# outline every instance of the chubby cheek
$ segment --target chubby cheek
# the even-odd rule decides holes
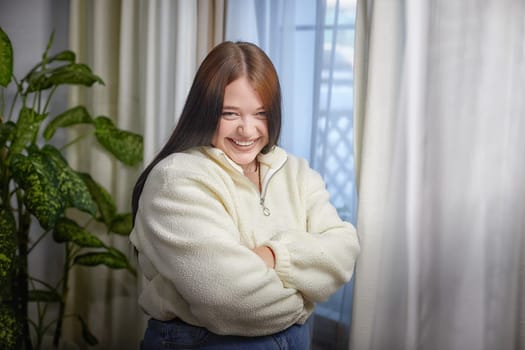
[[[265,120],[264,122],[263,120],[260,126],[260,130],[261,134],[265,140],[265,144],[267,144],[269,141],[269,135],[268,122]]]
[[[215,147],[217,146],[218,137],[217,136],[218,130],[216,130],[213,135],[211,141],[211,145]]]
[[[218,146],[218,145],[221,141],[221,137],[220,137],[222,133],[222,129],[220,123],[219,124],[212,137],[212,145],[216,147]]]
[[[225,147],[227,142],[227,138],[232,136],[230,136],[232,129],[228,127],[229,126],[224,124],[226,123],[220,123],[217,128],[212,138],[212,144],[213,146],[222,150],[225,151]]]

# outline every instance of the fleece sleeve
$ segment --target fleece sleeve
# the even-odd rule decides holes
[[[360,248],[355,228],[349,223],[341,220],[336,210],[329,201],[329,194],[321,177],[318,173],[308,168],[304,182],[303,189],[307,224],[307,232],[295,230],[281,231],[265,244],[273,249],[276,259],[276,271],[286,287],[299,290],[305,298],[313,302],[324,302],[343,285],[350,280]]]
[[[182,171],[157,171],[151,173],[142,195],[138,217],[138,237],[141,253],[146,255],[160,274],[169,280],[188,304],[191,312],[202,326],[218,334],[243,334],[248,329],[268,334],[284,329],[303,319],[306,313],[302,295],[293,286],[285,287],[273,269],[268,269],[258,256],[240,243],[240,233],[231,214],[235,209],[227,199],[229,191],[214,182],[214,176],[209,174],[189,174]]]

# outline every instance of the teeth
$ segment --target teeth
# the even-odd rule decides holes
[[[252,141],[243,141],[233,140],[234,143],[240,146],[249,146],[253,144],[254,143],[253,139]]]

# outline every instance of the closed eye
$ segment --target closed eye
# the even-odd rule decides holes
[[[232,111],[224,111],[221,113],[221,117],[228,120],[232,120],[238,118],[239,116],[240,115],[236,112]]]

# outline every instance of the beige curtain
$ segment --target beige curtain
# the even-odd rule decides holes
[[[402,62],[403,20],[399,10],[404,0],[390,1],[358,1],[357,6],[356,31],[354,63],[354,120],[355,174],[358,191],[358,213],[357,228],[363,250],[358,260],[354,277],[354,289],[353,310],[350,339],[350,350],[366,350],[379,349],[372,346],[374,336],[373,329],[375,322],[379,280],[383,277],[378,272],[382,267],[382,252],[381,243],[386,235],[384,218],[387,211],[386,202],[381,200],[388,188],[391,164],[394,152],[394,134],[390,131],[395,130]]]
[[[71,166],[82,171],[87,171],[113,195],[121,212],[130,211],[131,192],[136,179],[145,164],[149,162],[169,136],[177,120],[196,69],[206,53],[223,39],[223,24],[225,0],[109,0],[72,0],[70,15],[70,48],[78,54],[78,61],[88,63],[105,82],[105,86],[95,86],[91,89],[73,88],[70,94],[70,105],[84,104],[93,116],[104,115],[112,118],[117,126],[144,135],[145,161],[142,166],[130,169],[116,162],[97,147],[89,137],[68,152],[68,156]],[[92,331],[98,337],[99,345],[88,349],[137,349],[144,332],[146,318],[136,303],[142,282],[126,272],[113,270],[101,266],[94,268],[75,268],[69,293],[69,312],[83,315]],[[112,237],[100,232],[100,238],[129,254],[133,258],[126,237]],[[81,339],[80,328],[73,323],[68,323],[65,332],[66,339],[73,340],[82,348],[87,348]],[[81,131],[69,138],[80,137]]]
[[[494,350],[525,349],[525,120],[525,58],[525,2],[521,0],[358,0],[356,30],[355,87],[355,122],[359,203],[357,225],[362,247],[356,270],[350,350]]]

